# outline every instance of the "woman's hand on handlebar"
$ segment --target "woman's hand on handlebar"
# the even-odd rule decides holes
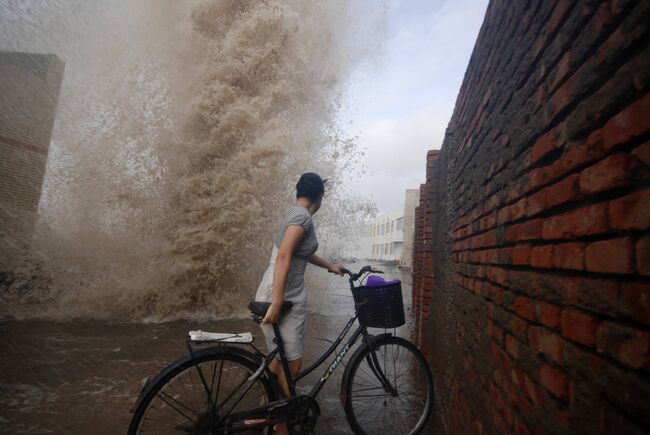
[[[328,271],[332,273],[335,273],[340,276],[343,276],[345,269],[343,264],[337,264],[330,264],[329,268],[328,266]]]

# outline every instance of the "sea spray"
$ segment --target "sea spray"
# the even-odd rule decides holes
[[[276,222],[292,199],[292,186],[303,171],[312,170],[335,179],[340,178],[346,162],[359,156],[353,141],[343,136],[337,116],[345,81],[359,56],[350,54],[349,42],[355,11],[347,2],[266,1],[170,2],[142,2],[137,7],[122,1],[109,2],[103,7],[80,5],[78,10],[68,7],[59,18],[67,35],[60,35],[52,28],[54,48],[38,38],[32,50],[61,51],[63,60],[68,62],[53,139],[38,224],[28,261],[13,265],[14,284],[3,293],[5,312],[15,317],[90,317],[144,319],[165,319],[241,315],[267,263]],[[365,204],[351,201],[335,184],[317,218],[323,247],[332,251],[335,235],[347,234],[369,209]],[[49,8],[32,13],[48,15]]]

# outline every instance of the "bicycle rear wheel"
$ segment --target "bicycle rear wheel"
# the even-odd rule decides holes
[[[205,349],[194,353],[194,359],[189,355],[173,363],[160,374],[146,387],[134,413],[129,429],[129,434],[206,434],[227,433],[225,429],[216,429],[216,422],[240,399],[232,412],[245,411],[258,407],[262,404],[276,400],[276,392],[266,375],[258,377],[248,391],[244,392],[240,387],[258,368],[253,359],[246,357],[241,349],[222,348]],[[237,433],[260,434],[271,434],[272,427],[267,426],[241,430],[241,425]]]
[[[377,340],[374,347],[378,365],[373,361],[371,346],[366,346],[350,363],[348,376],[344,386],[345,390],[344,406],[348,421],[355,433],[360,434],[418,434],[423,430],[431,411],[434,397],[431,371],[424,357],[417,347],[408,341],[398,337],[384,337]],[[394,390],[386,389],[380,379],[378,367]]]

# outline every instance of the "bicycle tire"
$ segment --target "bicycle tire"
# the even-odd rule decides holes
[[[347,419],[353,431],[357,434],[369,435],[380,434],[418,434],[424,429],[432,409],[434,394],[431,370],[420,350],[410,342],[398,337],[385,336],[374,339],[372,347],[367,345],[360,348],[352,357],[342,381],[342,399]],[[384,390],[378,376],[373,373],[371,353],[374,349],[382,371],[397,391],[397,396],[393,396]],[[394,411],[399,406],[403,406],[407,411],[412,410],[410,415],[396,415]]]
[[[162,404],[161,409],[167,403],[171,415],[178,414],[175,422],[169,422],[170,427],[176,424],[175,428],[166,429],[171,433],[179,434],[179,424],[194,425],[183,429],[187,433],[200,434],[204,433],[209,434],[213,433],[202,418],[206,419],[209,401],[207,393],[198,373],[197,365],[201,367],[206,383],[210,382],[214,385],[217,381],[216,370],[211,373],[205,371],[204,367],[211,364],[214,368],[219,367],[218,383],[229,378],[231,382],[239,372],[244,376],[249,376],[259,368],[260,363],[254,355],[239,348],[231,347],[217,347],[204,349],[195,352],[193,357],[188,355],[172,363],[166,368],[152,381],[145,386],[138,401],[127,434],[132,435],[146,433],[144,421],[148,411],[157,403]],[[259,377],[251,389],[253,392],[249,399],[254,401],[251,407],[259,406],[260,396],[255,396],[255,392],[262,392],[264,400],[269,402],[277,399],[277,390],[267,371]],[[178,398],[170,399],[166,391],[172,388],[171,392],[179,392],[171,387],[177,379],[182,381],[183,374],[188,374],[194,385],[181,384],[181,388],[186,392],[191,389],[193,398],[191,403],[184,403],[187,408],[191,408],[198,420],[190,423],[191,412],[174,401]],[[194,409],[197,404],[196,397],[197,392],[202,392],[204,399],[198,399],[199,405],[201,400],[205,400],[206,410]],[[268,426],[263,429],[252,430],[239,433],[271,433],[273,426]],[[172,412],[172,402],[188,415],[182,415],[181,411]],[[163,429],[154,429],[149,433],[161,434],[165,433]],[[229,370],[228,375],[224,378],[224,366]],[[217,390],[215,397],[224,392]],[[233,367],[237,370],[230,372]],[[244,409],[236,408],[239,412]],[[214,388],[210,393],[215,393]],[[201,425],[207,426],[202,429]]]

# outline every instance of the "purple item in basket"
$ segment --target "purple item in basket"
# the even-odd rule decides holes
[[[384,278],[379,276],[372,275],[368,277],[368,278],[365,285],[367,287],[377,287],[382,286],[399,283],[400,281],[401,280],[397,279],[389,281],[384,280]]]

